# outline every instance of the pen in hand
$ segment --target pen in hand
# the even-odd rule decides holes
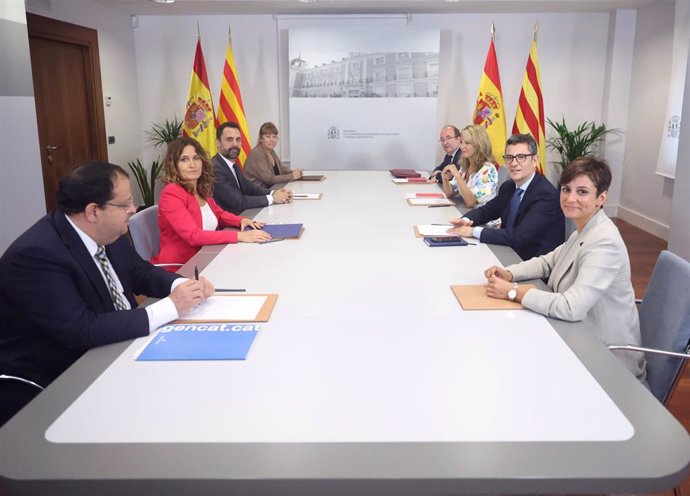
[[[199,271],[197,266],[195,266],[194,269],[194,274],[195,280],[199,281]]]

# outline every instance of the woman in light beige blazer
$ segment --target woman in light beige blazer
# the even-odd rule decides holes
[[[565,243],[548,254],[503,268],[494,265],[484,272],[488,280],[487,294],[492,297],[517,301],[527,308],[544,315],[568,321],[585,321],[605,344],[627,344],[640,345],[639,320],[631,281],[630,264],[626,247],[617,228],[603,210],[611,180],[611,171],[606,163],[593,157],[582,157],[571,162],[560,177],[560,201],[565,217],[573,220],[576,230]],[[645,362],[643,353],[624,353],[617,354],[638,379],[645,380]],[[516,281],[548,277],[547,285],[551,292],[519,285]]]
[[[258,143],[250,152],[244,165],[243,172],[246,178],[254,184],[258,186],[270,189],[277,184],[289,182],[301,178],[302,174],[302,169],[297,168],[292,170],[288,167],[283,165],[274,150],[278,142],[278,131],[276,126],[270,122],[266,122],[260,127]]]

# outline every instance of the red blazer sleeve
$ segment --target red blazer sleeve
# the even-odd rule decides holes
[[[166,236],[171,230],[180,240],[190,246],[197,247],[214,244],[237,243],[237,231],[206,231],[202,229],[202,223],[201,210],[194,195],[189,193],[182,187],[176,184],[169,184],[164,188],[159,201],[159,223],[161,227],[161,247],[165,241],[173,242],[174,236]],[[213,212],[218,216],[217,212],[211,206]],[[213,205],[218,209],[214,201]],[[236,222],[233,217],[232,222]],[[236,218],[241,220],[240,216]]]
[[[222,209],[212,198],[206,198],[209,206],[217,218],[220,227],[240,227],[242,220],[246,217],[235,215]]]

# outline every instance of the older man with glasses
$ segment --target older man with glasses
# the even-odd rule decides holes
[[[188,280],[151,265],[136,254],[127,236],[128,222],[135,210],[128,175],[120,166],[98,161],[89,161],[79,165],[60,180],[57,209],[40,219],[13,243],[0,259],[0,426],[63,372],[90,348],[143,336],[186,313],[213,293],[214,288],[206,279]],[[144,308],[138,308],[135,293],[162,299]]]
[[[453,234],[469,237],[474,237],[485,243],[510,246],[523,260],[548,253],[564,242],[565,234],[564,216],[560,207],[558,191],[547,179],[536,171],[539,160],[536,141],[530,134],[515,134],[507,140],[504,159],[511,181],[506,181],[500,188],[497,196],[482,206],[467,213],[462,218],[450,220],[454,227],[448,231]],[[501,228],[481,227],[485,223],[501,218]]]
[[[456,127],[452,125],[447,125],[441,129],[439,141],[441,147],[446,154],[442,163],[435,168],[430,175],[429,180],[432,181],[434,180],[441,184],[442,180],[442,176],[441,174],[445,167],[451,164],[456,164],[459,168],[461,155],[460,146],[461,137],[460,136],[460,130]]]

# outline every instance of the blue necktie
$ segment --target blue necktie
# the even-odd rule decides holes
[[[523,190],[517,187],[516,189],[510,203],[509,212],[506,224],[506,228],[510,228],[514,227],[516,218],[517,211],[519,207],[522,194],[523,194]]]

